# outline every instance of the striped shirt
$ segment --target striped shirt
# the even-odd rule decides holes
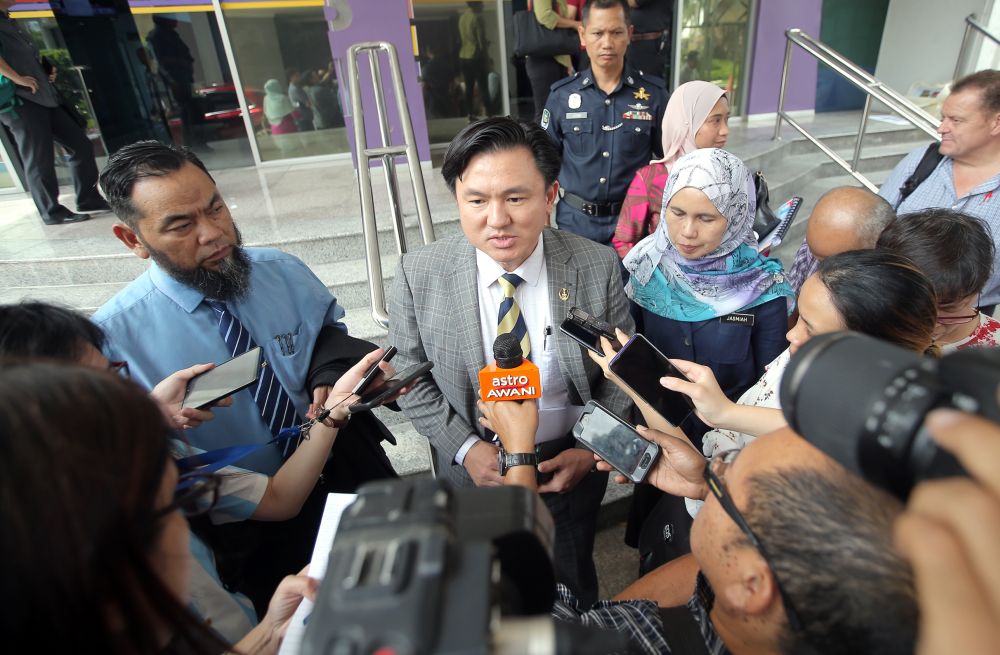
[[[953,160],[946,155],[926,180],[904,201],[900,204],[900,188],[915,170],[927,147],[922,145],[907,155],[895,168],[878,193],[892,205],[900,216],[929,208],[947,208],[982,219],[992,234],[994,242],[997,246],[997,255],[1000,256],[1000,187],[1000,174],[979,185],[962,198],[958,198],[954,187]],[[981,305],[993,305],[1000,302],[1000,263],[995,259],[991,276],[982,292]]]

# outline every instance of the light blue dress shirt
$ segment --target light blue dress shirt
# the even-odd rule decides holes
[[[880,189],[879,194],[892,205],[900,216],[929,208],[942,208],[955,210],[978,218],[984,221],[997,247],[997,257],[1000,258],[1000,175],[995,176],[973,189],[962,198],[958,198],[954,187],[953,160],[945,155],[928,178],[913,191],[903,202],[899,205],[900,188],[915,170],[927,147],[920,146],[905,157],[895,168]],[[991,275],[981,295],[980,305],[993,305],[1000,302],[1000,261],[995,258]]]
[[[153,262],[149,269],[99,309],[92,318],[107,334],[106,354],[110,360],[127,360],[132,378],[149,389],[176,370],[207,362],[222,363],[231,357],[219,331],[217,314],[205,303],[203,293],[177,282]],[[340,321],[345,313],[329,290],[301,260],[275,249],[249,248],[245,250],[252,263],[249,292],[243,300],[227,303],[230,310],[250,332],[301,416],[305,415],[312,396],[306,388],[306,377],[317,335],[325,324],[347,330]],[[215,419],[183,433],[194,446],[207,450],[236,445],[263,443],[273,439],[248,389],[233,395],[233,406],[215,410]],[[274,446],[259,450],[238,462],[239,466],[273,476],[282,463],[280,449]]]

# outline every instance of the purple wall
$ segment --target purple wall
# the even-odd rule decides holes
[[[411,29],[409,4],[407,0],[381,0],[377,2],[353,0],[327,0],[326,14],[328,20],[335,22],[335,28],[328,33],[333,55],[338,64],[338,79],[344,80],[340,85],[348,137],[356,167],[353,121],[348,84],[346,78],[348,71],[347,51],[350,46],[360,42],[377,41],[390,41],[397,50],[408,108],[420,159],[424,161],[431,160],[422,91],[418,81],[418,66],[414,56],[413,35]],[[363,52],[359,59],[359,74],[367,138],[369,147],[382,146],[372,85],[368,54]],[[387,56],[380,54],[383,87],[390,132],[390,145],[403,145],[403,136],[398,117]],[[374,160],[371,167],[381,166],[379,160]]]
[[[759,0],[749,88],[748,114],[775,113],[777,106],[786,41],[784,31],[790,28],[798,28],[815,38],[819,39],[822,10],[822,0]],[[785,101],[785,111],[814,109],[817,79],[817,60],[794,45]]]

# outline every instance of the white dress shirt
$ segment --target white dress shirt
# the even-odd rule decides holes
[[[538,401],[539,413],[539,427],[536,433],[536,444],[566,436],[582,412],[582,407],[570,405],[568,390],[560,370],[554,326],[551,319],[543,235],[539,234],[538,244],[530,256],[512,272],[524,280],[515,290],[514,296],[526,324],[531,348],[531,359],[540,369],[542,396]],[[499,308],[503,298],[503,292],[497,281],[507,271],[484,252],[477,249],[476,253],[481,335],[487,364],[493,361],[493,344],[497,336]],[[470,437],[457,452],[455,462],[461,465],[468,450],[479,441],[478,437]]]

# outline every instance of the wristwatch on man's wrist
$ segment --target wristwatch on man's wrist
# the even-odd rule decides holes
[[[533,467],[537,465],[537,456],[535,452],[525,453],[507,453],[501,444],[498,453],[498,460],[499,474],[502,478],[509,469],[518,466],[531,466]]]

